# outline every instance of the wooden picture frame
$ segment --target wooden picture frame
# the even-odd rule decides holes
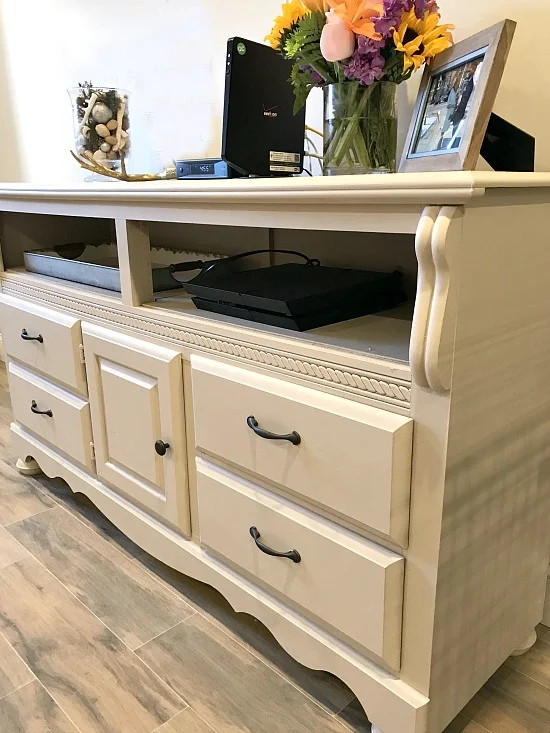
[[[414,172],[472,170],[476,167],[517,24],[511,20],[505,20],[455,45],[435,58],[432,64],[425,69],[401,161],[399,172]],[[429,101],[439,90],[433,85],[462,69],[463,74],[453,74],[453,84],[457,86],[454,98],[455,106],[432,105],[432,109],[438,120],[427,131],[432,136],[422,135],[423,123],[428,113]],[[458,93],[464,98],[465,90],[471,82],[471,89],[461,117],[455,119],[456,114],[460,111],[461,101],[456,102]],[[469,72],[475,68],[464,87],[464,80],[469,66]],[[445,137],[451,127],[451,137]]]

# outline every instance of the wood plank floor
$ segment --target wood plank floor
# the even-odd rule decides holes
[[[145,553],[122,534],[84,497],[74,495],[62,481],[39,478],[22,478],[15,470],[9,443],[10,409],[4,370],[0,364],[0,733],[271,733],[370,733],[370,722],[348,688],[331,675],[305,669],[286,654],[263,625],[245,614],[236,614],[217,591],[171,570]],[[550,733],[550,630],[540,626],[538,643],[526,656],[508,661],[444,733]]]

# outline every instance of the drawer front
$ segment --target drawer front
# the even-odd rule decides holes
[[[2,332],[4,350],[7,355],[85,395],[87,391],[85,369],[80,357],[80,346],[82,342],[80,321],[70,316],[60,313],[5,295],[0,295],[0,328]]]
[[[406,546],[408,535],[412,442],[412,421],[404,417],[220,362],[192,355],[194,414],[197,445],[199,449],[276,484],[358,524],[385,534],[402,547]],[[299,433],[300,443],[296,445],[287,440],[268,440],[257,435],[246,421],[252,416],[259,427],[276,434]]]
[[[392,669],[398,670],[400,661],[404,559],[395,554],[260,488],[198,457],[197,461],[198,477],[199,523],[201,544],[225,558],[293,602],[308,614],[328,625],[334,634],[346,637],[384,660]],[[259,541],[279,552],[298,551],[301,561],[271,556],[259,550],[249,530],[254,526],[260,534]]]
[[[92,439],[90,410],[88,402],[66,391],[16,363],[10,362],[8,366],[8,376],[14,419],[57,449],[88,469],[93,470],[91,446]],[[37,414],[43,412],[51,414]]]

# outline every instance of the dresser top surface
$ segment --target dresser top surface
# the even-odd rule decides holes
[[[204,200],[225,202],[237,199],[242,203],[270,200],[281,204],[292,195],[302,202],[334,199],[335,203],[401,203],[421,202],[433,204],[458,203],[482,196],[490,189],[548,189],[550,197],[550,173],[508,173],[463,171],[446,173],[415,173],[329,177],[261,179],[245,179],[194,181],[164,181],[129,183],[112,181],[63,185],[0,183],[0,202],[16,200],[102,202],[106,203],[129,202],[153,205],[169,202],[173,204]]]

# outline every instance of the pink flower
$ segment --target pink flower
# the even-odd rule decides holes
[[[327,14],[327,21],[324,27],[321,35],[320,44],[321,53],[326,60],[330,62],[337,62],[349,58],[354,53],[355,47],[355,34],[344,20],[332,10]]]

